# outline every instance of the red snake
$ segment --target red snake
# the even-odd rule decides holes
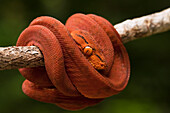
[[[123,90],[126,86],[128,82],[130,74],[130,67],[129,58],[126,50],[122,42],[120,37],[117,32],[114,28],[108,21],[101,17],[91,14],[87,15],[81,14],[75,14],[68,19],[65,25],[64,25],[59,21],[54,18],[45,16],[39,17],[32,21],[31,23],[20,35],[17,42],[17,46],[27,46],[34,45],[38,47],[41,51],[43,55],[45,64],[45,67],[25,68],[19,69],[20,73],[26,78],[22,86],[23,92],[30,97],[36,100],[49,103],[53,103],[65,109],[72,110],[77,110],[82,109],[89,106],[97,104],[105,98],[109,97],[118,93]],[[90,42],[90,44],[95,42],[92,48],[98,48],[91,58],[86,56],[86,50],[84,53],[76,43],[75,37],[71,33],[77,30],[84,31],[88,33],[92,37],[94,41]],[[99,57],[102,57],[103,61],[106,66],[101,69],[95,67],[99,61],[94,59],[97,57],[94,55],[99,55]],[[89,40],[88,36],[84,36],[85,39]]]

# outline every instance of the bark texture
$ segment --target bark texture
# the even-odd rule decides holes
[[[136,39],[146,37],[155,34],[163,32],[170,30],[170,8],[167,9],[162,11],[158,13],[156,13],[149,15],[137,18],[131,19],[129,19],[125,21],[114,26],[116,30],[117,30],[121,37],[123,42],[125,43]]]
[[[43,56],[40,51],[36,46],[29,46],[19,47],[14,46],[10,47],[1,47],[0,50],[0,70],[11,69],[15,69],[25,67],[32,67],[43,66],[44,64],[43,60]]]

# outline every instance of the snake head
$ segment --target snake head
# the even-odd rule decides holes
[[[104,56],[101,50],[100,51],[100,47],[99,45],[95,40],[92,35],[87,32],[88,31],[80,30],[74,30],[76,31],[72,31],[71,34],[72,37],[75,42],[81,51],[91,64],[94,68],[98,70],[102,70],[106,69],[106,64]]]

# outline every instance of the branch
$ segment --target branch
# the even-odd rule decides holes
[[[170,8],[167,9],[162,11],[158,13],[153,14],[130,20],[127,20],[114,26],[120,35],[122,39],[123,43],[124,43],[135,40],[136,39],[152,35],[158,33],[164,32],[170,30]],[[0,47],[0,70],[10,69],[14,69],[26,67],[33,67],[44,66],[43,56],[37,46],[29,46],[19,47],[13,46],[11,47]]]
[[[17,46],[13,46],[11,47],[0,47],[0,70],[11,69],[16,69],[26,67],[33,67],[44,66],[43,56],[40,51],[38,47],[34,46],[26,46],[20,47],[22,46],[16,47]]]
[[[121,23],[117,24],[114,26],[116,30],[117,30],[119,34],[122,39],[123,43],[124,43],[135,40],[136,39],[141,38],[155,34],[163,32],[170,30],[170,8],[167,9],[160,12],[145,16],[139,18],[135,18],[131,20],[129,19]]]

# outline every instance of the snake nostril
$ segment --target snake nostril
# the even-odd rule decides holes
[[[102,64],[101,64],[102,67],[106,65]]]

